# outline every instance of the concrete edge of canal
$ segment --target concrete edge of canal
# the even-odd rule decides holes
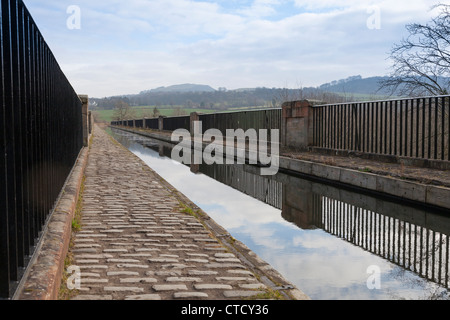
[[[280,169],[286,172],[315,178],[321,181],[349,187],[383,196],[398,198],[416,204],[424,204],[441,211],[450,209],[450,188],[441,186],[406,180],[389,176],[388,174],[383,175],[330,165],[328,164],[296,159],[284,156],[280,156]],[[121,130],[132,133],[174,144],[170,135],[154,131],[135,130],[121,127],[115,127]]]

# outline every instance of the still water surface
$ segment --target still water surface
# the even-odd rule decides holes
[[[449,248],[450,218],[428,211],[382,200],[369,196],[348,191],[281,173],[274,177],[262,177],[254,167],[245,165],[202,166],[191,168],[170,159],[171,145],[163,142],[113,129],[112,135],[160,175],[199,206],[217,222],[229,231],[232,236],[242,242],[281,273],[292,283],[315,300],[336,300],[449,299]]]

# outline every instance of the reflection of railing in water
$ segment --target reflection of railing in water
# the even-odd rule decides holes
[[[264,177],[245,171],[245,165],[215,165],[211,166],[205,165],[200,165],[199,171],[204,174],[237,190],[266,203],[278,209],[282,209],[282,183],[272,180],[267,179]]]
[[[427,279],[443,286],[449,289],[449,235],[438,232],[416,224],[361,208],[336,200],[326,197],[322,197],[323,207],[320,220],[315,222],[318,227],[336,236],[354,244],[370,252],[388,260]]]

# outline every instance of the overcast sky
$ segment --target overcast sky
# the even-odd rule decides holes
[[[66,75],[78,93],[96,97],[138,93],[143,90],[183,83],[207,84],[214,88],[223,87],[230,89],[249,87],[287,87],[292,88],[314,86],[355,75],[366,77],[388,74],[389,69],[388,53],[394,43],[398,43],[406,34],[405,25],[414,22],[426,23],[436,13],[429,9],[440,0],[233,0],[23,0],[28,8]]]

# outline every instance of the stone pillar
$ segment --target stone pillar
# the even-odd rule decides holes
[[[147,129],[146,124],[146,117],[143,117],[143,127],[142,127],[144,130]]]
[[[164,118],[167,118],[164,116],[159,116],[158,121],[158,129],[159,131],[163,131],[164,129]]]
[[[194,122],[198,122],[200,120],[199,118],[199,114],[196,112],[194,112],[190,114],[190,131],[192,138],[195,135]]]
[[[93,134],[92,133],[93,127],[93,115],[91,111],[89,111],[89,116],[88,120],[89,126],[89,135]]]
[[[292,148],[299,150],[307,150],[309,146],[313,146],[313,118],[312,107],[307,99],[302,101],[285,102],[282,107],[282,124],[281,141],[283,147]]]
[[[88,118],[89,112],[88,108],[89,100],[87,95],[79,95],[79,97],[82,103],[82,125],[83,139],[83,143],[85,147],[88,147],[89,143],[89,120]]]

